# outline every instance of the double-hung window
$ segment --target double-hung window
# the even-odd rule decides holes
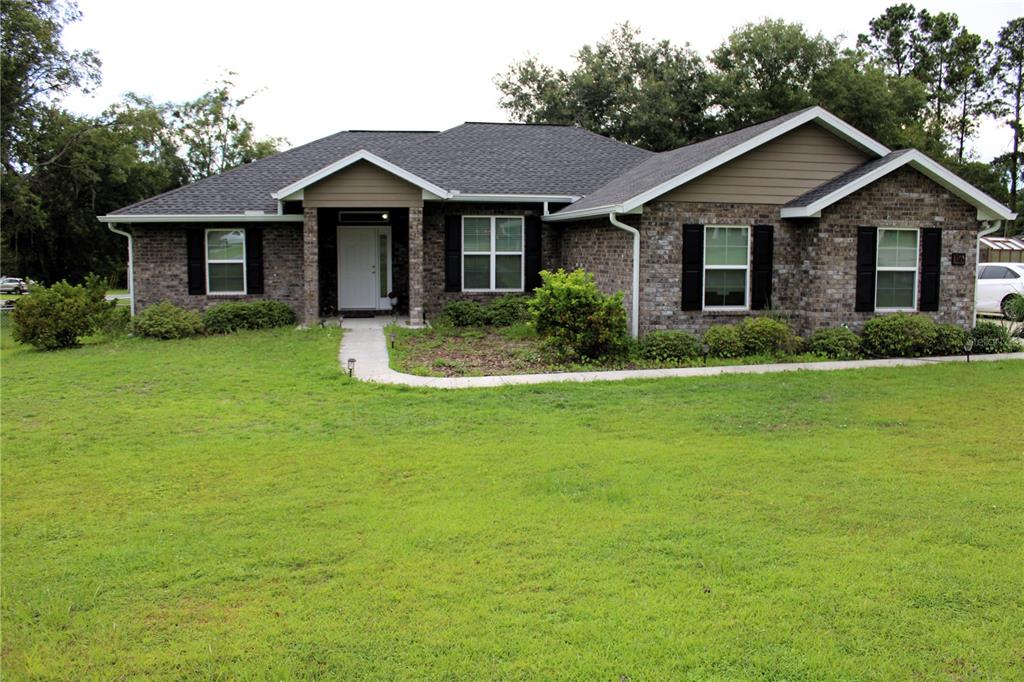
[[[878,232],[876,268],[876,300],[875,309],[883,311],[915,310],[917,297],[919,231],[914,228],[880,228]]]
[[[486,216],[464,216],[462,224],[462,290],[467,291],[523,291],[523,265],[524,221],[522,217]]]
[[[207,229],[206,234],[207,290],[208,294],[246,294],[245,247],[245,231],[237,229]]]
[[[746,226],[706,226],[704,238],[704,309],[746,309],[749,305],[749,292],[750,228]]]

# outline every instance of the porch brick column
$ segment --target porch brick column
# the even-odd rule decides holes
[[[304,208],[303,215],[303,272],[302,309],[300,315],[300,323],[306,326],[313,326],[319,323],[319,283],[318,260],[318,229],[317,208]]]
[[[419,327],[424,321],[424,279],[423,258],[424,250],[423,227],[423,206],[409,209],[408,249],[409,257],[409,289],[408,296],[410,325]]]

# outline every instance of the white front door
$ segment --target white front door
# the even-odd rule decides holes
[[[387,295],[391,277],[390,227],[346,227],[338,227],[338,310],[365,310],[388,309],[389,303]]]

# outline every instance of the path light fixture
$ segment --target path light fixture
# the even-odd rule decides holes
[[[396,334],[393,330],[390,334],[390,340],[391,348],[393,349],[395,348],[396,338]]]
[[[704,341],[701,345],[701,351],[703,362],[704,367],[707,367],[707,361],[710,350],[709,344]]]
[[[970,358],[971,352],[973,348],[974,343],[974,339],[972,337],[968,336],[964,343],[963,348],[966,355],[966,359],[969,364]]]
[[[348,375],[350,378],[353,376],[356,362],[356,358],[348,358],[347,363]]]

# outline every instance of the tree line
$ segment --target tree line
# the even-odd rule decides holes
[[[1010,19],[991,42],[968,30],[953,12],[932,13],[903,2],[872,19],[851,46],[844,47],[845,38],[811,34],[800,24],[771,19],[738,27],[708,56],[666,40],[643,41],[638,30],[627,23],[617,26],[606,39],[579,49],[572,69],[556,69],[530,56],[514,63],[494,80],[501,94],[500,104],[515,121],[572,124],[654,151],[676,148],[817,103],[892,148],[916,147],[1016,209],[1022,180],[1021,125],[1022,71],[1024,67],[1024,18]],[[988,161],[970,157],[968,145],[986,116],[1005,121],[1010,151]]]
[[[229,73],[193,101],[160,103],[144,95],[129,93],[95,117],[70,112],[62,103],[71,92],[93,92],[101,83],[101,61],[95,50],[69,51],[61,41],[63,29],[82,16],[72,0],[6,0],[0,4],[0,93],[0,204],[2,219],[0,258],[5,273],[49,283],[64,279],[81,282],[88,273],[100,273],[115,282],[124,278],[126,242],[97,222],[96,216],[276,152],[285,141],[279,138],[260,138],[239,110],[254,94],[237,95]]]

